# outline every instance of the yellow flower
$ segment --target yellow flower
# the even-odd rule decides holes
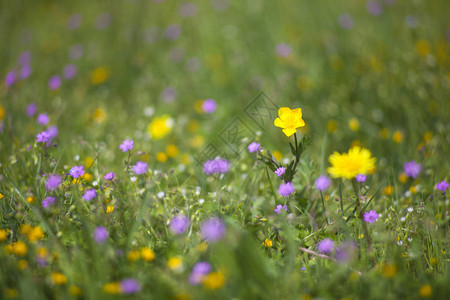
[[[106,213],[109,214],[113,212],[114,208],[114,206],[112,205],[108,205],[106,209]]]
[[[5,111],[3,107],[3,106],[0,105],[0,120],[3,120],[5,116]]]
[[[302,112],[301,108],[297,108],[292,110],[287,107],[283,107],[278,110],[278,115],[279,117],[275,119],[274,124],[276,127],[283,128],[283,132],[288,138],[292,135],[297,132],[297,128],[305,126],[305,122],[302,118]]]
[[[428,284],[426,284],[421,287],[419,291],[419,295],[424,298],[428,298],[432,296],[432,289],[430,285]]]
[[[41,227],[37,226],[35,227],[33,227],[27,234],[28,240],[32,242],[38,241],[44,237],[44,232]]]
[[[357,174],[366,174],[375,170],[375,163],[376,159],[371,156],[371,152],[366,149],[358,147],[352,147],[348,153],[339,154],[338,152],[334,152],[329,158],[329,160],[333,167],[328,168],[328,172],[335,178],[341,177],[343,178],[350,179],[354,178]]]
[[[103,123],[106,118],[106,113],[103,109],[99,108],[95,110],[92,115],[93,120],[97,123]]]
[[[151,135],[153,139],[160,139],[164,137],[166,135],[171,132],[174,122],[169,115],[164,115],[164,116],[157,118],[153,119],[151,123],[148,125],[147,130]]]
[[[67,281],[67,279],[65,275],[59,272],[55,272],[51,274],[51,278],[54,284],[58,285],[62,285],[66,283]]]
[[[400,131],[395,131],[393,134],[393,141],[396,143],[401,143],[403,140],[403,133]]]
[[[331,120],[327,122],[327,128],[328,132],[333,133],[338,130],[338,124],[335,120]]]
[[[69,290],[69,294],[71,294],[73,296],[80,296],[82,294],[82,290],[78,286],[72,285],[71,287],[70,285],[68,292]]]
[[[224,285],[225,281],[225,277],[223,273],[219,271],[218,272],[214,272],[210,273],[206,276],[204,278],[202,281],[202,282],[205,287],[205,288],[213,290],[221,288]]]
[[[394,191],[394,187],[390,185],[389,185],[385,187],[383,191],[383,194],[387,196],[393,195],[392,194]]]
[[[167,157],[166,153],[162,152],[158,152],[156,155],[156,160],[160,162],[165,162],[167,161]]]
[[[171,270],[180,270],[182,267],[183,263],[181,259],[177,257],[173,257],[168,260],[168,265]]]
[[[403,174],[402,172],[399,176],[399,180],[401,183],[405,183],[408,179],[407,175],[403,172]]]
[[[383,139],[387,139],[389,134],[389,130],[387,128],[383,128],[380,130],[380,134]]]
[[[21,241],[19,241],[12,244],[12,252],[17,255],[20,256],[25,256],[27,252],[27,247],[25,243]]]
[[[178,149],[175,144],[171,144],[166,147],[166,152],[168,156],[172,158],[178,155]]]
[[[5,230],[1,229],[0,230],[0,242],[2,242],[6,240],[7,238],[7,232]]]
[[[118,282],[111,282],[113,283],[108,283],[103,286],[103,290],[105,293],[112,294],[116,294],[120,293],[120,286]]]
[[[272,247],[272,240],[266,238],[262,244],[267,248]]]
[[[358,130],[360,126],[359,121],[355,118],[351,118],[353,119],[350,119],[348,124],[350,129],[353,131],[358,131]]]
[[[27,203],[31,204],[32,203],[35,201],[35,197],[29,196],[26,198]]]
[[[134,261],[138,260],[140,256],[140,252],[137,250],[132,250],[134,251],[130,251],[127,255],[127,259],[130,261]]]
[[[23,234],[28,234],[32,228],[29,224],[22,224],[20,227],[20,233]]]
[[[24,270],[28,268],[28,262],[25,260],[19,260],[18,262],[18,266],[19,270]]]
[[[154,260],[155,259],[155,255],[154,251],[147,247],[143,247],[142,249],[141,247],[141,256],[144,261],[150,262]]]
[[[383,274],[386,278],[390,278],[394,277],[397,273],[397,267],[394,265],[386,265],[383,269]]]
[[[197,247],[197,250],[200,252],[205,252],[208,248],[208,244],[205,242],[200,243]]]
[[[4,197],[2,193],[0,193],[0,199],[2,199]]]
[[[430,51],[430,46],[428,42],[429,41],[423,40],[419,40],[416,45],[416,48],[419,54],[423,56],[425,56],[429,54],[431,50]]]
[[[282,161],[280,160],[284,157],[283,156],[281,152],[276,150],[276,152],[275,150],[272,154],[274,158],[278,161]]]
[[[100,67],[99,67],[93,70],[91,74],[91,80],[92,84],[96,85],[100,84],[104,82],[108,79],[109,75],[109,68],[104,66]]]

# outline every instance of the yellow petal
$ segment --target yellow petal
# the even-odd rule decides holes
[[[302,112],[301,108],[295,108],[297,109],[293,109],[292,112],[295,116],[296,114],[296,117],[302,118]]]
[[[280,119],[285,120],[287,116],[291,114],[292,112],[292,110],[290,108],[286,107],[281,107],[278,111],[278,115]]]
[[[297,130],[294,128],[286,128],[282,130],[287,137],[289,137],[295,133],[296,133]]]
[[[285,122],[283,122],[280,118],[276,118],[274,122],[274,125],[277,127],[284,128],[285,126],[284,127]]]

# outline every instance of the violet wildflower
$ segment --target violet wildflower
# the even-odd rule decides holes
[[[276,46],[276,52],[279,57],[287,57],[292,54],[292,50],[291,46],[285,43],[281,43]]]
[[[334,243],[331,239],[327,238],[325,238],[318,243],[317,248],[319,252],[324,253],[329,253],[333,250],[334,244]]]
[[[47,190],[48,191],[52,191],[58,188],[62,182],[62,178],[59,176],[55,174],[50,174],[52,175],[49,175],[46,181],[45,186]]]
[[[120,145],[120,149],[124,152],[126,152],[132,150],[134,145],[134,141],[132,140],[124,140],[122,144]]]
[[[105,227],[101,226],[100,226],[96,228],[93,234],[94,241],[98,244],[104,244],[108,238],[109,234],[107,229]]]
[[[449,187],[449,183],[448,183],[444,180],[438,183],[437,184],[436,186],[439,191],[445,192]]]
[[[292,183],[293,182],[286,182],[288,183],[284,183],[280,184],[278,191],[279,195],[286,197],[290,196],[291,194],[295,192],[295,189]]]
[[[221,219],[217,218],[212,218],[205,221],[201,224],[201,230],[202,238],[206,240],[208,242],[213,243],[219,241],[224,236],[226,229],[225,225]]]
[[[94,189],[89,189],[84,192],[83,197],[84,200],[89,202],[90,201],[94,199],[97,195],[96,190]]]
[[[182,4],[179,11],[182,16],[187,18],[191,17],[195,15],[197,11],[197,5],[193,3],[189,2],[186,2]]]
[[[69,51],[69,58],[72,60],[76,60],[82,57],[84,52],[84,48],[83,45],[79,44],[76,44],[71,47]]]
[[[52,126],[48,127],[46,131],[48,132],[50,139],[51,140],[55,138],[56,136],[57,138],[58,132],[58,128],[55,126]]]
[[[31,55],[30,51],[23,51],[19,56],[18,61],[19,65],[23,66],[28,65],[31,63]]]
[[[105,174],[104,179],[109,181],[114,179],[115,175],[113,172],[109,172]]]
[[[70,65],[66,65],[63,70],[63,75],[65,79],[71,79],[76,76],[77,72],[77,69],[75,65],[73,64],[68,64]]]
[[[258,151],[260,147],[260,144],[255,142],[252,142],[252,143],[248,145],[248,149],[249,153],[252,153]]]
[[[421,171],[422,166],[420,165],[422,164],[416,163],[413,159],[412,161],[405,163],[403,167],[404,167],[404,171],[407,176],[416,179]]]
[[[54,205],[55,203],[55,199],[56,201],[55,197],[54,197],[49,196],[45,198],[42,202],[42,204],[41,202],[43,208],[49,208],[47,207]]]
[[[78,28],[81,24],[82,20],[82,16],[79,14],[72,14],[68,20],[67,25],[70,30],[74,30]]]
[[[47,114],[43,113],[37,116],[37,121],[39,124],[44,126],[48,124],[49,122],[49,118]]]
[[[200,284],[204,276],[208,274],[211,270],[211,265],[207,262],[197,262],[199,263],[195,264],[189,277],[189,281],[191,285],[196,285]]]
[[[71,168],[69,172],[72,177],[74,178],[78,178],[83,175],[85,174],[84,167],[82,166],[73,166],[75,167]]]
[[[103,12],[98,15],[95,21],[95,25],[97,29],[101,30],[105,30],[110,24],[111,20],[111,14],[107,12]]]
[[[48,84],[50,90],[56,90],[60,88],[61,84],[61,79],[59,75],[54,75],[49,79]]]
[[[20,73],[20,78],[23,80],[27,78],[31,75],[32,71],[32,69],[29,65],[26,65],[22,66]]]
[[[12,86],[15,83],[16,79],[16,75],[14,71],[9,71],[11,72],[8,72],[5,78],[5,83],[6,87]]]
[[[45,131],[38,133],[36,136],[36,142],[41,143],[39,142],[47,143],[49,141],[50,137],[50,136],[47,131]]]
[[[204,113],[210,114],[216,111],[217,107],[217,103],[212,99],[206,99],[202,104],[202,109]]]
[[[329,188],[330,184],[331,184],[331,180],[325,175],[321,175],[316,179],[315,184],[316,189],[320,191],[324,191]]]
[[[136,175],[140,175],[145,173],[147,170],[147,163],[140,161],[138,161],[133,167],[133,171]]]
[[[372,211],[366,212],[364,213],[363,218],[365,222],[369,223],[373,223],[378,219],[378,215],[374,210],[370,210]]]
[[[341,14],[338,19],[339,25],[344,29],[349,30],[353,28],[354,26],[354,21],[350,14],[344,13],[346,14]]]
[[[220,158],[216,158],[216,159],[206,161],[203,165],[203,170],[206,175],[219,174],[227,173],[229,171],[230,167],[230,162],[225,159]]]
[[[179,25],[175,24],[171,24],[166,28],[165,33],[166,38],[170,40],[176,40],[179,36],[181,33],[181,28]]]
[[[123,280],[119,283],[120,291],[121,293],[128,294],[134,294],[140,291],[141,289],[141,287],[138,281],[132,278],[128,278]]]
[[[190,223],[189,219],[184,215],[177,215],[173,217],[170,223],[169,227],[172,232],[176,234],[181,234],[185,232],[188,227]]]
[[[366,3],[366,8],[370,15],[377,16],[381,14],[383,10],[381,4],[376,1],[372,0],[371,0]]]
[[[172,87],[167,87],[162,91],[160,96],[163,101],[166,102],[173,102],[176,98],[177,94],[175,89]]]
[[[286,169],[285,167],[278,167],[274,172],[276,175],[280,177],[281,176],[285,173]]]
[[[280,214],[281,214],[282,209],[283,210],[287,212],[288,208],[287,205],[284,205],[278,204],[276,208],[274,210],[275,213]]]
[[[360,183],[364,183],[365,182],[367,178],[366,175],[362,174],[358,174],[356,177],[356,181]]]
[[[348,263],[352,260],[356,253],[357,245],[352,241],[343,241],[340,246],[336,248],[335,253],[336,260],[340,263]]]
[[[31,103],[27,106],[26,111],[26,113],[28,117],[30,117],[34,115],[37,111],[37,104],[35,103]]]

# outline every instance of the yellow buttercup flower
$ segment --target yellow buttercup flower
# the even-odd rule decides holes
[[[169,115],[164,115],[164,116],[157,118],[153,119],[151,123],[149,124],[147,129],[148,131],[151,135],[153,139],[160,139],[164,137],[166,135],[171,132],[174,122]]]
[[[225,283],[225,278],[224,274],[220,271],[216,272],[213,272],[208,274],[202,281],[203,284],[205,288],[212,290],[215,290],[221,288]]]
[[[267,248],[272,247],[273,243],[272,240],[266,238],[262,244]]]
[[[277,127],[283,128],[283,132],[288,138],[296,132],[298,128],[305,126],[305,122],[302,118],[302,112],[301,108],[297,108],[292,110],[287,107],[283,107],[278,110],[278,115],[279,117],[275,119],[274,124]]]
[[[67,281],[67,279],[65,275],[59,272],[55,272],[51,274],[51,278],[54,284],[58,285],[62,285],[66,283]]]
[[[329,160],[333,167],[328,168],[328,172],[335,178],[343,177],[341,178],[351,179],[355,177],[359,174],[366,174],[375,170],[375,163],[376,159],[371,156],[371,152],[366,149],[358,147],[353,147],[346,153],[341,154],[335,151],[331,156],[330,154]]]

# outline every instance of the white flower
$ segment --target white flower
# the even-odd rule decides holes
[[[133,176],[129,179],[133,182],[135,182],[137,179],[137,177]]]
[[[413,207],[408,207],[407,211],[410,213],[413,212]]]
[[[401,217],[400,220],[401,222],[405,222],[406,218],[405,217]]]
[[[157,197],[160,199],[162,199],[164,197],[165,193],[162,191],[161,191],[157,193]]]
[[[199,199],[199,204],[202,205],[205,201],[203,198],[201,199]]]

